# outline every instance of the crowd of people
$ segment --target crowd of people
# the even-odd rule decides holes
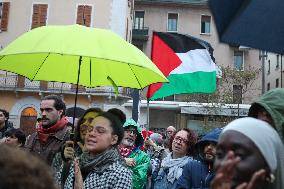
[[[120,110],[115,108],[105,111],[98,108],[89,108],[78,121],[73,132],[68,125],[68,120],[65,115],[66,105],[59,96],[53,95],[44,96],[40,104],[41,117],[38,124],[36,132],[26,137],[24,131],[18,128],[14,128],[9,119],[9,112],[0,108],[0,189],[18,188],[83,189],[99,188],[144,189],[204,189],[208,188],[215,189],[284,189],[284,149],[283,145],[284,107],[284,89],[276,89],[268,92],[253,102],[247,117],[235,119],[224,127],[212,129],[202,136],[198,136],[191,129],[185,128],[178,130],[173,126],[168,126],[165,133],[155,133],[147,131],[143,134],[138,122],[132,119],[127,119],[124,113]]]

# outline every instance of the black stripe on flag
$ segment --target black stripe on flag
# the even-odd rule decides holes
[[[153,32],[162,40],[176,53],[185,53],[191,50],[200,49],[207,49],[209,52],[213,61],[215,61],[214,57],[213,56],[213,49],[211,45],[207,42],[189,35],[177,33],[157,32]]]

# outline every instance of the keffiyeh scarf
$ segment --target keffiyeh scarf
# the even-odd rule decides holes
[[[167,176],[167,180],[172,183],[176,180],[182,175],[183,167],[188,161],[193,159],[187,156],[181,157],[183,158],[172,159],[172,153],[169,153],[163,160],[161,164],[161,168],[169,170]]]

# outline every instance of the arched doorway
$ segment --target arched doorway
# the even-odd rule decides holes
[[[31,134],[36,131],[37,112],[33,107],[26,107],[21,113],[20,124],[20,128],[24,131],[27,136]]]

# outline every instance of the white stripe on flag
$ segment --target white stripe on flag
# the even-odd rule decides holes
[[[212,60],[209,53],[206,49],[194,49],[196,50],[191,50],[185,53],[176,53],[179,58],[180,58],[182,62],[181,65],[176,68],[169,73],[171,74],[178,74],[191,73],[200,71],[205,72],[211,72],[216,71],[215,63]]]

